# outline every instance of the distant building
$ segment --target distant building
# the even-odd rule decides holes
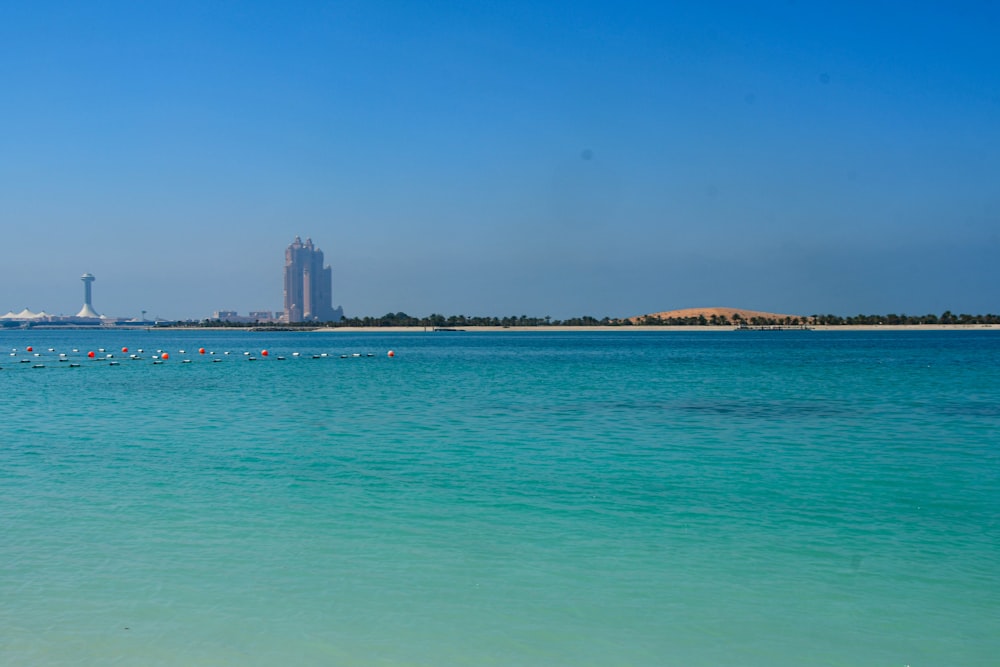
[[[324,266],[324,253],[314,246],[310,238],[304,244],[298,235],[292,244],[287,247],[285,254],[284,283],[284,320],[288,322],[327,321],[338,321],[343,318],[343,312],[341,308],[334,309],[332,305],[332,269],[328,266]]]
[[[0,316],[0,319],[4,320],[19,321],[45,321],[49,320],[54,316],[44,311],[38,312],[34,312],[27,308],[17,313],[10,311],[4,315]]]
[[[94,309],[92,305],[92,284],[96,279],[91,273],[85,273],[81,278],[85,285],[84,294],[84,305],[75,317],[88,319],[101,317]]]
[[[214,319],[224,322],[249,324],[256,323],[272,323],[277,321],[273,311],[251,311],[246,315],[239,315],[237,311],[233,310],[219,310],[214,312]]]
[[[84,304],[76,315],[51,314],[44,311],[34,312],[26,308],[18,312],[11,311],[0,316],[0,326],[6,327],[15,326],[29,327],[38,326],[75,326],[79,325],[94,326],[117,326],[136,321],[99,314],[94,308],[92,300],[92,284],[96,279],[91,273],[84,273],[80,279],[84,284]]]

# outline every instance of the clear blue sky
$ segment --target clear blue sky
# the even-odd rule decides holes
[[[492,2],[7,2],[0,4],[0,312],[25,308],[72,314],[82,303],[81,273],[95,273],[95,307],[105,314],[203,318],[218,309],[281,309],[283,251],[296,235],[313,238],[334,268],[334,300],[352,317],[387,313],[615,317],[683,307],[726,305],[789,313],[1000,312],[1000,5],[992,2]]]

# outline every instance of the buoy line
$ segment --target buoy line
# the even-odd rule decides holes
[[[19,364],[29,364],[32,369],[44,369],[46,359],[67,364],[53,367],[82,368],[81,361],[102,362],[108,366],[121,366],[114,352],[107,352],[108,348],[100,347],[83,352],[79,347],[71,348],[71,352],[61,352],[53,347],[47,348],[47,353],[36,352],[34,346],[30,345],[20,348],[12,348],[8,355]],[[295,351],[288,354],[273,354],[269,349],[262,349],[257,352],[243,351],[241,357],[248,361],[270,360],[279,361],[311,359],[318,360],[331,358],[352,359],[373,358],[378,356],[371,352],[357,352],[334,354],[327,352],[305,352]],[[160,348],[148,356],[143,356],[144,348],[138,348],[130,354],[128,346],[117,347],[128,361],[145,361],[154,365],[162,365],[172,360],[171,351]],[[175,361],[181,364],[193,364],[203,357],[205,362],[218,363],[226,360],[217,356],[217,352],[199,346],[194,357],[184,349],[178,350],[176,354],[185,356]],[[221,357],[230,357],[232,350],[221,351]],[[386,354],[387,358],[395,358],[395,352],[389,349]]]

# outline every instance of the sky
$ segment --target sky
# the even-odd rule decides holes
[[[105,315],[203,319],[218,310],[282,310],[284,249],[296,236],[311,237],[333,268],[334,300],[351,318],[388,313],[623,317],[678,308],[724,306],[797,314],[1000,312],[1000,4],[989,2],[595,2],[591,1],[335,2],[63,2],[0,2],[0,312],[26,308],[73,315],[83,304],[82,273],[94,273],[94,307]]]

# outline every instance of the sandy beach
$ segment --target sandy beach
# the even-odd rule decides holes
[[[310,331],[337,332],[373,332],[396,333],[433,332],[439,333],[462,332],[636,332],[731,332],[737,329],[732,326],[709,326],[687,325],[676,326],[656,325],[639,325],[635,326],[524,326],[499,327],[493,326],[469,326],[437,331],[432,327],[333,327],[310,329]],[[966,325],[810,325],[807,330],[818,331],[981,331],[1000,330],[1000,325],[988,324]],[[790,327],[786,330],[800,330],[796,327]]]

